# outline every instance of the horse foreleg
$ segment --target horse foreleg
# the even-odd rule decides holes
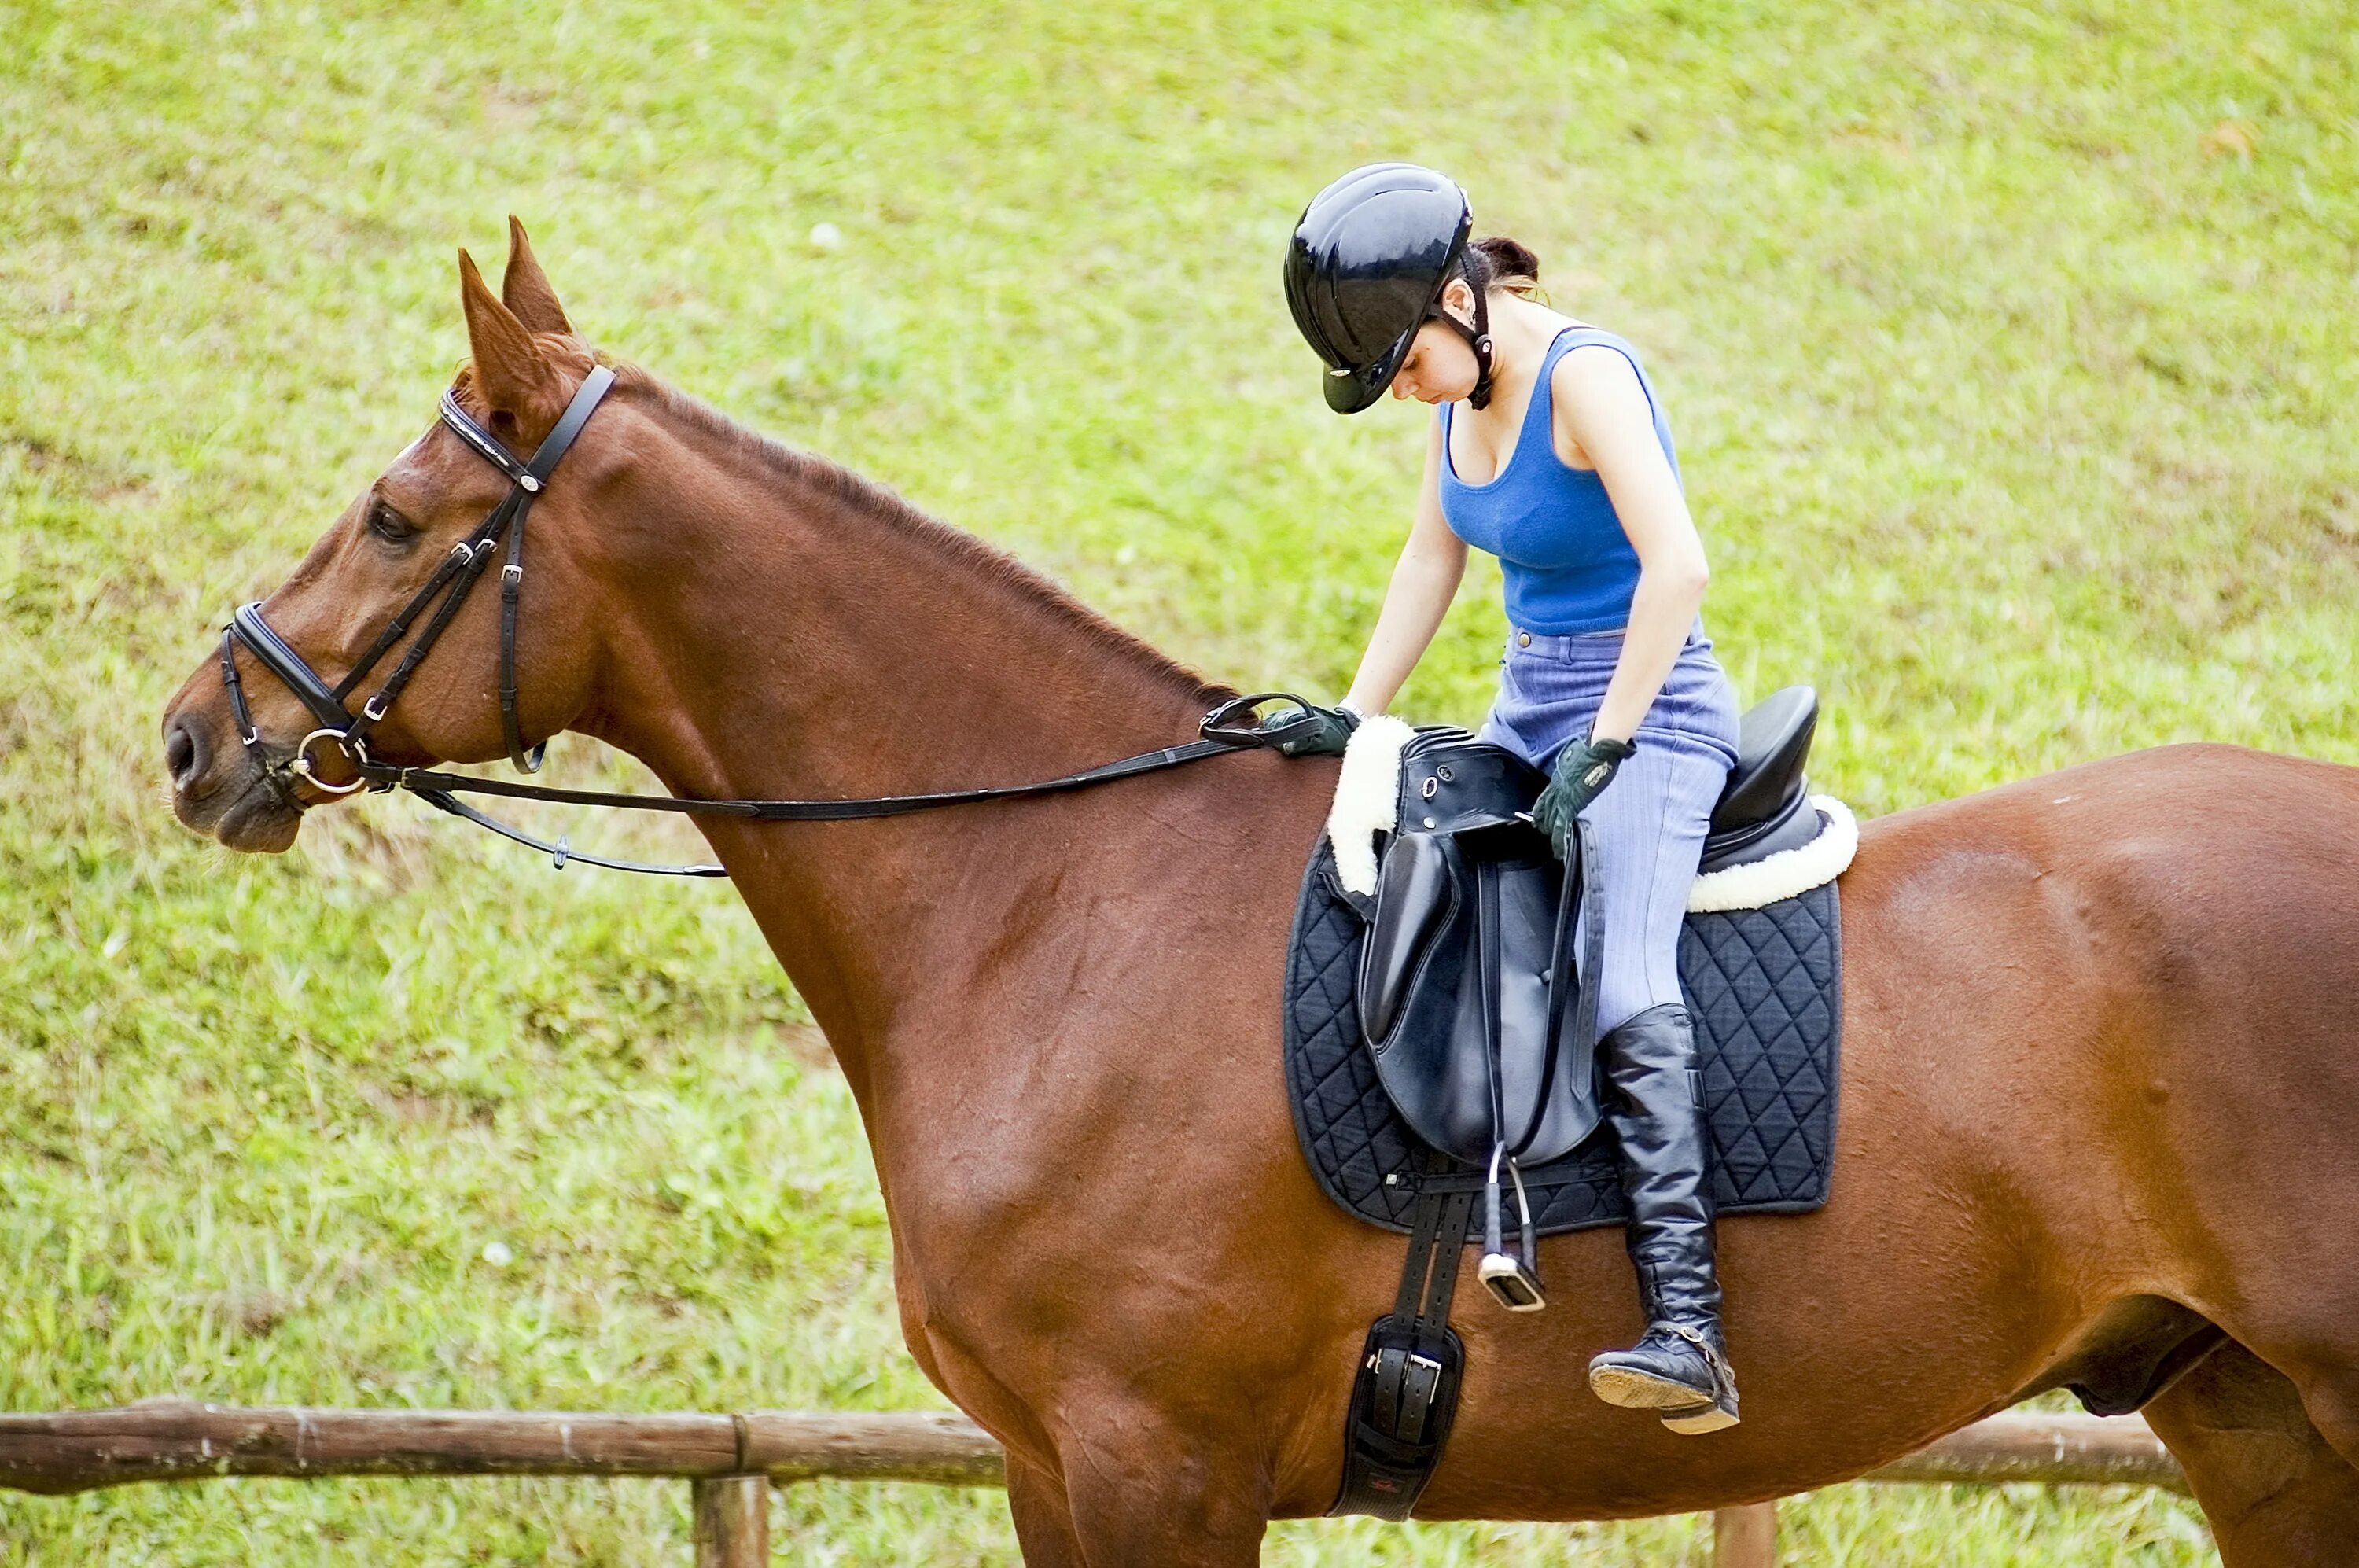
[[[1246,1441],[1221,1442],[1202,1432],[1180,1430],[1165,1414],[1136,1408],[1100,1407],[1086,1424],[1060,1434],[1059,1450],[1069,1516],[1088,1568],[1253,1568],[1257,1563],[1270,1509],[1268,1483],[1243,1455],[1252,1449]],[[1028,1536],[1026,1541],[1027,1568],[1033,1563]]]
[[[1087,1568],[1088,1559],[1084,1556],[1062,1482],[1049,1472],[1009,1454],[1007,1464],[1008,1499],[1015,1528],[1026,1568]]]
[[[2294,1383],[2232,1341],[2211,1354],[2146,1408],[2149,1423],[2181,1463],[2212,1530],[2224,1568],[2319,1568],[2348,1563],[2359,1532],[2359,1472],[2343,1459],[2310,1421]]]

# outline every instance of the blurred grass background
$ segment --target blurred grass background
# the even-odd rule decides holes
[[[1665,392],[1716,574],[1707,619],[1746,692],[1807,679],[1826,694],[1817,779],[1875,812],[2156,742],[2201,736],[2359,762],[2359,500],[2351,411],[2359,386],[2359,33],[2343,4],[1970,3],[1341,6],[1298,0],[732,7],[704,0],[584,0],[554,5],[0,4],[0,1407],[40,1410],[169,1393],[247,1402],[712,1409],[937,1403],[898,1344],[882,1212],[848,1094],[730,893],[566,875],[392,800],[325,814],[283,860],[233,858],[169,822],[155,723],[233,602],[274,584],[340,506],[421,428],[463,348],[451,247],[496,265],[506,212],[524,216],[575,321],[597,341],[768,432],[819,449],[1011,549],[1213,676],[1244,685],[1343,688],[1404,528],[1423,431],[1411,408],[1332,419],[1277,292],[1277,255],[1300,202],[1343,168],[1382,156],[1434,162],[1469,183],[1481,224],[1535,245],[1557,305],[1636,339]],[[0,1563],[414,1564],[684,1560],[684,1486],[490,1482],[216,1483],[43,1501],[0,1494]],[[1844,1488],[1787,1506],[1788,1561],[1869,1564],[2210,1563],[2190,1508],[2136,1493]],[[782,1496],[777,1553],[796,1563],[1013,1563],[997,1495],[819,1485]],[[1571,1529],[1288,1524],[1272,1532],[1277,1563],[1700,1563],[1709,1530],[1676,1520]],[[1416,716],[1472,721],[1487,696],[1498,631],[1495,579],[1479,573],[1404,701]],[[670,828],[569,822],[585,844],[689,850]],[[561,768],[625,776],[576,739]]]

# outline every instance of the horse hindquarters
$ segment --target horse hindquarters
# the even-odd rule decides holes
[[[2351,1562],[2359,1529],[2359,1261],[2346,1219],[2359,1198],[2359,1166],[2346,1132],[2359,1108],[2359,1040],[2347,1002],[2359,974],[2359,776],[2351,769],[2211,746],[2146,754],[2155,774],[2190,795],[2118,820],[2193,826],[2117,833],[2089,881],[2112,922],[2103,951],[2139,995],[2137,1046],[2113,1053],[2091,1109],[2128,1171],[2138,1234],[2160,1240],[2158,1278],[2232,1336],[2147,1407],[2148,1421],[2185,1466],[2227,1568],[2277,1568]]]
[[[2233,1341],[2213,1352],[2147,1408],[2148,1421],[2184,1467],[2214,1535],[2224,1568],[2324,1568],[2347,1563],[2359,1534],[2359,1476],[2309,1421],[2294,1384]]]

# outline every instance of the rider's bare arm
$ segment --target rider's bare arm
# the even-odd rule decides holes
[[[1431,423],[1426,462],[1411,531],[1394,570],[1375,626],[1345,702],[1364,715],[1385,712],[1422,656],[1447,613],[1462,580],[1467,561],[1467,546],[1450,529],[1442,515],[1437,485],[1443,450],[1442,426],[1438,415]]]
[[[1650,403],[1628,358],[1610,348],[1596,344],[1564,354],[1551,377],[1556,452],[1571,465],[1595,467],[1637,556],[1641,567],[1621,654],[1592,729],[1594,737],[1628,741],[1658,694],[1701,606],[1709,574],[1702,547],[1671,466],[1654,431]]]

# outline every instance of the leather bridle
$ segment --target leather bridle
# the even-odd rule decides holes
[[[553,845],[455,799],[468,793],[589,806],[768,821],[843,821],[898,815],[957,805],[1064,792],[1221,755],[1274,746],[1308,731],[1317,721],[1301,698],[1284,692],[1256,693],[1223,702],[1201,721],[1198,739],[1045,781],[938,792],[839,800],[712,800],[568,789],[381,763],[369,756],[367,743],[505,543],[500,588],[499,710],[508,757],[525,774],[539,770],[547,740],[526,746],[520,725],[516,650],[524,573],[524,535],[531,507],[615,380],[610,368],[595,366],[529,461],[520,461],[446,391],[438,408],[440,421],[510,479],[510,492],[444,560],[344,676],[332,686],[266,621],[259,602],[241,605],[223,630],[219,661],[240,739],[288,804],[299,812],[310,805],[296,790],[299,781],[332,796],[406,789],[439,809],[549,855],[557,869],[576,862],[623,871],[700,877],[726,876],[719,865],[658,866],[608,858],[572,850],[562,836]],[[234,658],[240,647],[283,683],[319,722],[286,757],[271,757],[252,717]],[[355,713],[349,705],[353,692],[422,617],[427,617],[385,679]],[[355,776],[348,782],[330,781],[312,764],[313,750],[323,741],[333,744]],[[1254,708],[1279,699],[1301,708],[1299,716],[1265,729],[1253,720]]]

